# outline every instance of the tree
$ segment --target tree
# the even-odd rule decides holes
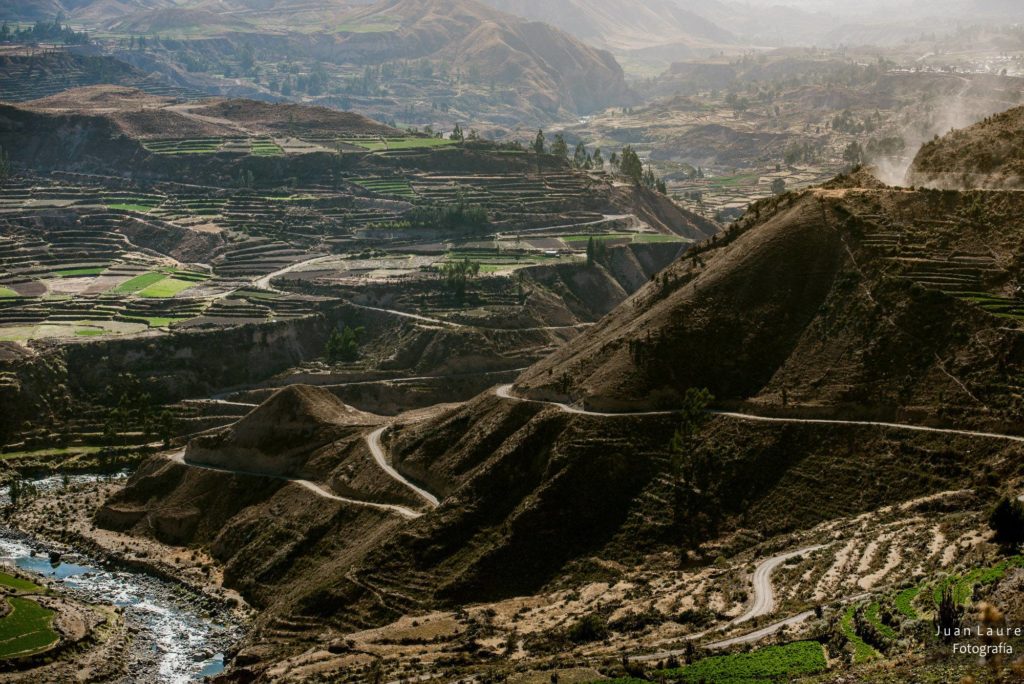
[[[459,142],[464,142],[464,134],[460,124],[456,123],[452,132],[451,136],[451,140]]]
[[[325,356],[330,363],[351,362],[359,359],[359,337],[365,332],[362,326],[353,328],[343,324],[340,328],[336,328],[328,339],[325,348]]]
[[[943,588],[940,601],[934,617],[934,621],[938,633],[943,641],[949,642],[953,640],[955,632],[962,624],[964,608],[956,602],[953,583],[949,583]]]
[[[599,170],[603,169],[605,163],[603,158],[602,153],[600,148],[596,148],[593,154],[592,160],[595,168]]]
[[[679,424],[670,443],[670,460],[673,495],[673,532],[679,543],[679,555],[680,565],[685,564],[690,551],[697,549],[707,533],[712,532],[717,526],[720,513],[717,502],[710,500],[710,490],[717,477],[718,463],[697,451],[697,435],[708,420],[708,408],[715,398],[707,389],[688,388],[683,398]]]
[[[538,155],[541,155],[545,153],[546,145],[545,137],[542,130],[539,130],[532,146],[533,151]]]
[[[574,167],[579,168],[585,168],[588,156],[585,145],[580,141],[575,148],[572,162]]]
[[[849,144],[845,149],[843,153],[843,159],[853,165],[858,165],[863,163],[864,159],[864,151],[859,142],[855,141]]]
[[[5,149],[0,145],[0,182],[5,181],[10,175],[11,167],[9,155]]]
[[[613,171],[618,172],[620,165],[620,160],[617,153],[613,152],[609,160],[609,162],[612,167]]]
[[[464,302],[468,281],[479,274],[480,264],[466,258],[458,261],[444,263],[441,268],[441,272],[446,281],[446,285],[458,303]]]
[[[562,159],[568,158],[568,146],[563,135],[560,133],[556,135],[551,147],[551,154]]]
[[[608,254],[606,241],[597,239],[591,236],[588,240],[586,256],[587,258],[587,266],[592,267],[596,264],[602,264],[606,263]]]
[[[786,183],[784,179],[780,178],[777,178],[772,181],[771,188],[773,194],[778,195],[785,193],[786,189]]]
[[[163,444],[164,448],[168,448],[174,433],[174,415],[168,410],[164,410],[160,415],[158,424],[159,436]]]
[[[1015,498],[1006,496],[1000,499],[990,513],[988,522],[989,526],[995,533],[995,540],[1001,543],[1014,546],[1024,543],[1024,503]]]
[[[622,151],[619,166],[621,173],[637,185],[641,184],[643,180],[644,170],[643,165],[638,155],[631,146],[626,146]]]

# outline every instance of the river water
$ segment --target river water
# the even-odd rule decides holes
[[[53,579],[58,589],[85,601],[111,604],[123,608],[126,623],[133,634],[132,662],[127,664],[130,675],[124,682],[156,682],[174,684],[198,681],[221,672],[225,668],[223,651],[242,636],[241,626],[228,619],[210,615],[199,606],[194,596],[176,584],[136,571],[105,569],[81,555],[71,553],[58,564],[51,564],[44,545],[16,531],[0,528],[0,563],[16,566],[26,571]],[[48,490],[65,486],[61,478],[51,477],[31,482],[38,490]],[[101,476],[79,475],[68,478],[71,486],[96,482]],[[5,490],[0,496],[0,504],[8,503]],[[123,473],[113,477],[124,478]]]

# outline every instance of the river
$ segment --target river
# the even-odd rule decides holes
[[[50,563],[45,544],[14,530],[0,528],[0,562],[55,580],[55,588],[84,601],[111,604],[123,608],[126,623],[133,634],[132,662],[126,664],[129,675],[124,682],[147,681],[174,684],[198,681],[224,670],[224,650],[241,638],[243,630],[239,624],[222,616],[211,616],[199,606],[194,596],[177,584],[148,575],[141,571],[105,569],[81,554],[69,554],[56,564]],[[66,484],[59,476],[30,482],[40,491],[62,487]],[[101,476],[78,475],[67,478],[70,486],[96,482]],[[7,492],[0,493],[0,504],[7,504]],[[113,477],[124,478],[123,473]]]

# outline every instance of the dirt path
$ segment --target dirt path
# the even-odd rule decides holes
[[[296,270],[302,267],[317,263],[334,258],[334,255],[321,255],[313,258],[298,262],[261,277],[253,281],[252,286],[261,290],[272,290],[271,281],[275,278]]]
[[[730,621],[726,626],[731,627],[774,612],[774,589],[771,582],[771,575],[778,567],[794,557],[811,553],[826,547],[828,545],[816,545],[774,556],[759,563],[755,569],[752,580],[753,600],[750,607],[740,616]],[[706,644],[706,649],[719,649],[738,644],[755,642],[778,631],[783,627],[800,623],[814,615],[814,611],[810,610],[766,626],[750,633]],[[661,660],[674,656],[684,655],[688,649],[683,648],[639,656],[633,659],[642,662]],[[687,641],[694,641],[708,634],[712,629],[686,636]]]
[[[381,437],[388,427],[384,426],[366,435],[365,439],[374,459],[381,469],[396,481],[413,491],[433,508],[438,507],[440,502],[434,495],[411,482],[395,469],[389,462],[381,442]]]
[[[747,421],[774,423],[849,426],[869,426],[929,433],[955,435],[1003,440],[1024,444],[1024,436],[947,428],[938,428],[907,424],[876,421],[864,421],[833,419],[806,419],[762,416],[737,412],[719,411],[710,411],[712,415]],[[600,417],[634,417],[672,415],[677,411],[622,412],[614,413],[597,412],[558,402],[521,398],[512,394],[512,385],[502,385],[494,389],[494,394],[500,398],[523,402],[544,404],[554,406],[568,413]]]
[[[163,455],[168,459],[186,466],[219,472],[246,476],[265,477],[297,484],[319,497],[348,504],[385,511],[397,514],[406,519],[415,519],[421,517],[423,513],[403,506],[356,500],[335,495],[312,481],[241,470],[235,470],[185,460],[185,449],[180,449]]]

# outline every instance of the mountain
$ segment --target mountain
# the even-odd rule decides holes
[[[343,25],[352,27],[393,26],[391,31],[371,33],[355,31],[341,35],[339,50],[358,53],[371,60],[428,59],[444,63],[448,68],[475,75],[474,80],[514,86],[518,96],[541,110],[552,112],[560,108],[582,113],[627,100],[629,95],[621,68],[610,53],[593,48],[547,24],[523,20],[472,0],[386,0],[346,14],[342,19]]]
[[[655,47],[666,44],[684,44],[691,47],[703,47],[732,42],[734,38],[728,31],[708,20],[696,11],[691,11],[672,0],[652,0],[641,3],[625,3],[612,0],[485,0],[492,6],[523,17],[551,24],[589,43],[624,51]]]
[[[499,387],[420,419],[395,421],[383,442],[393,467],[435,494],[441,505],[405,522],[363,502],[383,485],[351,485],[363,507],[321,500],[295,483],[238,497],[240,473],[188,473],[183,465],[155,455],[100,512],[97,523],[120,530],[183,530],[174,522],[199,510],[213,510],[217,525],[194,523],[175,543],[207,547],[226,568],[225,578],[263,611],[236,660],[236,676],[262,681],[288,668],[282,661],[301,653],[347,667],[352,632],[486,601],[500,601],[509,614],[529,613],[533,592],[564,590],[563,599],[593,581],[605,592],[630,568],[675,569],[682,535],[702,559],[731,558],[763,540],[779,540],[817,525],[915,499],[1010,478],[1020,460],[1014,438],[988,439],[967,429],[1018,434],[1024,310],[1014,292],[1024,245],[1024,200],[1018,192],[967,193],[893,189],[860,172],[820,187],[761,201],[723,235],[697,246],[587,331],[524,372],[513,386]],[[696,427],[687,453],[695,484],[680,507],[669,446],[681,422],[677,410],[690,388],[709,388],[721,410]],[[331,458],[331,473],[347,472],[351,483],[372,483],[372,437],[363,448],[349,435]],[[536,663],[559,649],[534,628],[521,653]],[[452,661],[441,651],[430,655],[426,667],[478,667],[480,658]],[[478,631],[468,631],[464,651],[479,653]],[[669,624],[671,617],[654,610],[653,624]],[[402,654],[385,662],[400,672]],[[293,677],[301,678],[303,661],[295,660]],[[488,668],[504,656],[487,652]]]

